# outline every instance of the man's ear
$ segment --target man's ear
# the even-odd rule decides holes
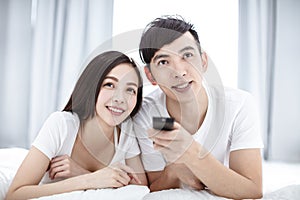
[[[144,67],[144,71],[148,79],[151,83],[151,84],[155,86],[156,84],[157,86],[157,83],[153,77],[151,73],[149,68],[146,66]]]
[[[203,51],[201,54],[202,66],[202,71],[205,72],[206,72],[208,65],[208,58],[206,52]]]

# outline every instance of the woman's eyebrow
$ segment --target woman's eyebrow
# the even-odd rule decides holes
[[[117,82],[119,82],[119,79],[113,76],[106,76],[105,79],[111,79]],[[138,87],[138,84],[134,82],[128,82],[125,84],[129,85],[133,85],[132,86]]]
[[[119,79],[115,77],[111,76],[106,76],[105,79],[111,79],[117,82],[119,81]]]
[[[137,87],[139,86],[134,82],[127,82],[127,85],[129,85]]]

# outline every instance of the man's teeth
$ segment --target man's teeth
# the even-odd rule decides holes
[[[123,111],[123,110],[111,107],[109,107],[109,111],[110,110],[117,113],[122,113]]]
[[[176,88],[181,89],[188,87],[189,83],[184,83],[186,84],[178,85],[177,84]]]

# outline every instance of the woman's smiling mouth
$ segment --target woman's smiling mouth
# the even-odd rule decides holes
[[[114,115],[118,115],[118,116],[125,112],[126,111],[122,109],[117,107],[110,106],[106,106],[109,111]]]

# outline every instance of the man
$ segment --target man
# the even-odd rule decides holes
[[[142,108],[135,118],[135,130],[142,153],[143,164],[148,176],[151,191],[173,188],[187,187],[199,190],[206,189],[220,196],[237,199],[248,198],[262,198],[262,172],[261,149],[263,145],[260,135],[256,110],[251,95],[244,91],[220,87],[220,85],[210,85],[203,76],[209,67],[207,54],[201,48],[198,36],[192,24],[186,22],[180,17],[166,16],[152,21],[146,28],[141,38],[140,45],[140,56],[146,65],[144,69],[147,77],[152,84],[160,87],[145,98]],[[173,130],[156,130],[152,128],[152,117],[160,117],[158,116],[175,118]]]

